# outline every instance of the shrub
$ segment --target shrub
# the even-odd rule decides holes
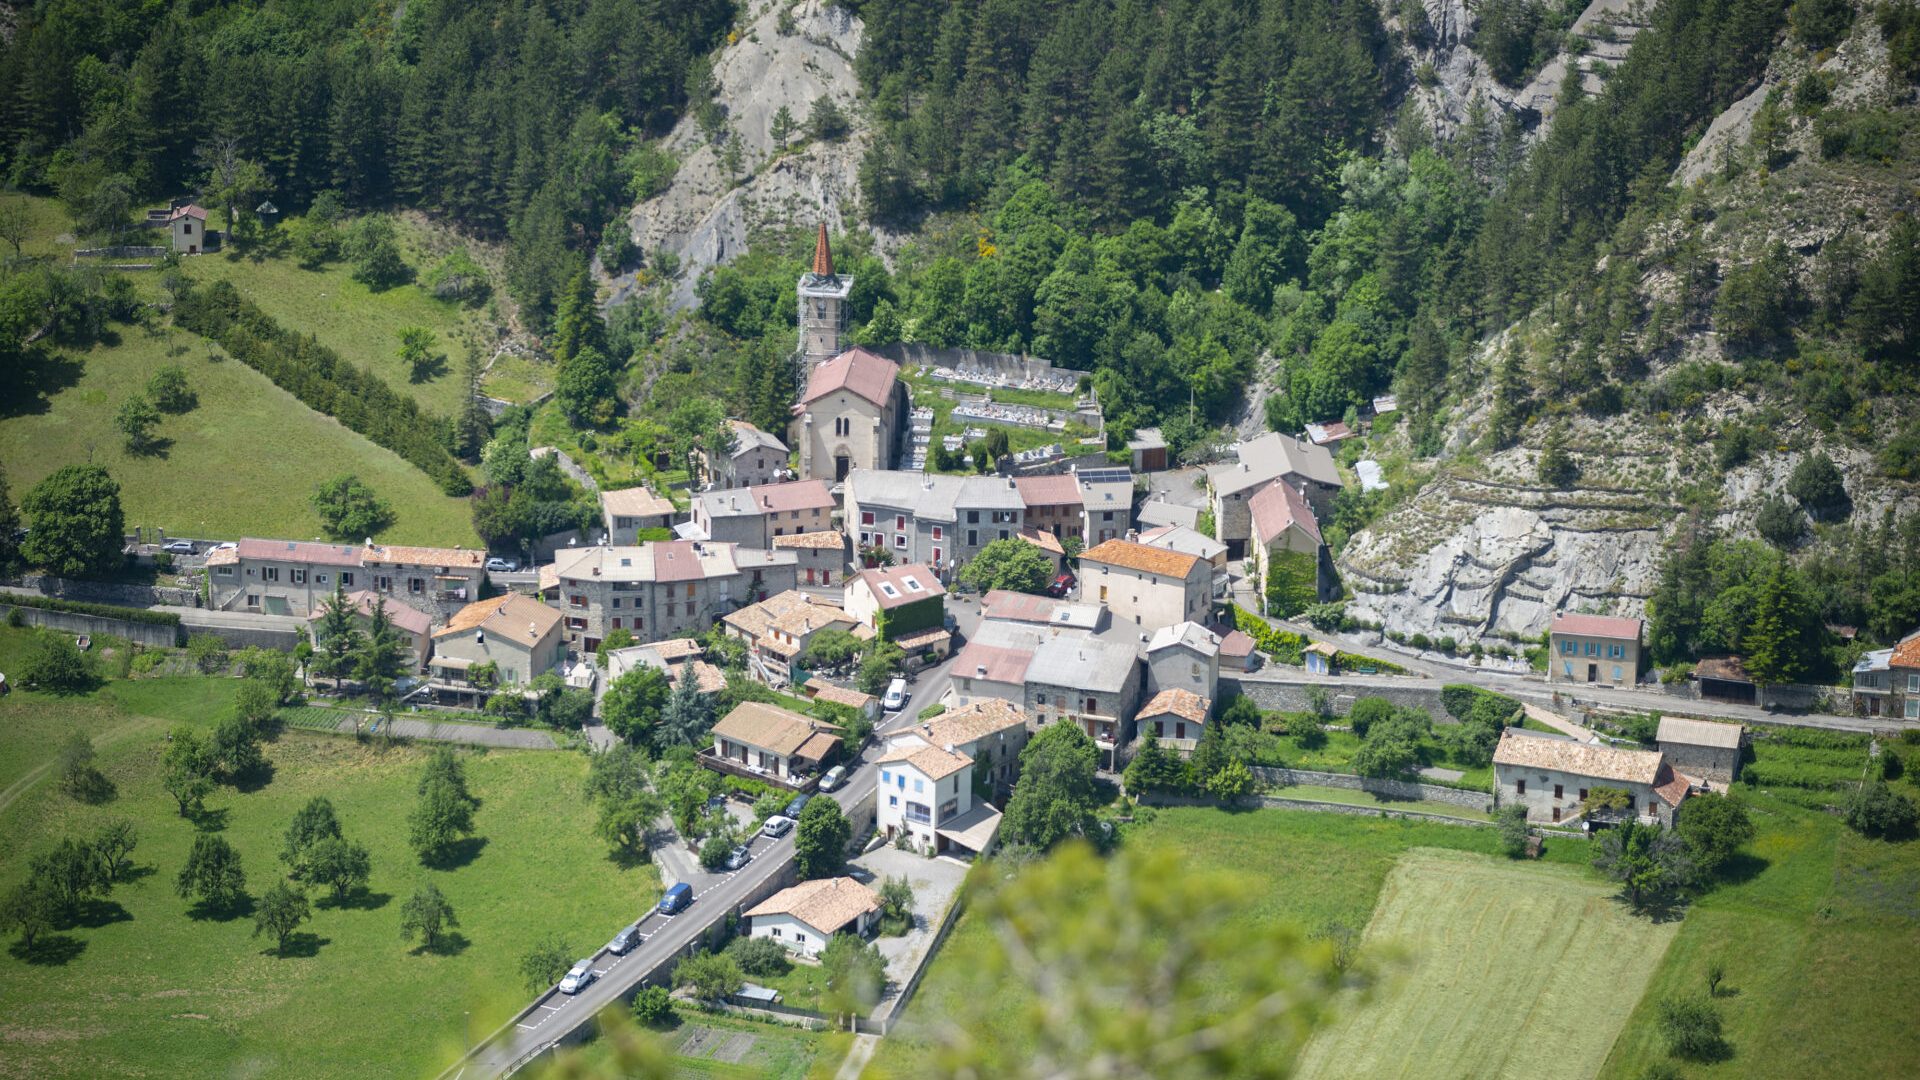
[[[1350,728],[1355,734],[1364,738],[1374,723],[1389,719],[1394,715],[1395,707],[1388,699],[1377,696],[1367,696],[1356,700],[1350,709],[1347,718]]]
[[[28,594],[8,594],[3,601],[9,606],[68,612],[103,618],[157,625],[179,626],[180,619],[176,613],[155,611],[104,604],[82,602]],[[8,625],[19,626],[27,625],[23,615],[17,623],[10,613]]]
[[[647,986],[640,989],[634,998],[633,1013],[635,1021],[647,1027],[662,1028],[671,1025],[675,1015],[673,1000],[668,989],[661,986]]]
[[[737,939],[728,947],[727,952],[745,975],[759,977],[773,977],[785,973],[791,966],[786,949],[778,942],[768,937],[750,937]]]
[[[1723,1056],[1726,1046],[1722,1033],[1722,1019],[1717,1009],[1706,1001],[1696,998],[1669,997],[1661,1000],[1658,1007],[1660,1029],[1670,1055],[1694,1060],[1709,1061]]]
[[[83,692],[92,686],[95,678],[90,659],[79,650],[73,638],[51,632],[44,632],[39,635],[21,670],[22,681],[29,687],[64,694]]]
[[[1873,780],[1861,786],[1848,801],[1843,815],[1848,826],[1864,835],[1891,838],[1902,838],[1912,833],[1918,816],[1915,805],[1908,797],[1893,790],[1880,780]]]
[[[1503,852],[1510,858],[1517,858],[1525,853],[1529,834],[1526,806],[1519,804],[1508,804],[1501,807],[1495,816]]]

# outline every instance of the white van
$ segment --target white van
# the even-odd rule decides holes
[[[898,711],[904,707],[908,694],[906,680],[902,677],[895,677],[889,685],[883,698],[883,709],[890,712]]]

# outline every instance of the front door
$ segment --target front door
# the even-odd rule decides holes
[[[1598,664],[1588,664],[1587,681],[1590,683],[1596,682],[1598,677]]]

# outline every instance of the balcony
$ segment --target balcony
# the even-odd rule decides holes
[[[931,825],[931,810],[927,805],[909,802],[904,805],[903,817],[906,821],[924,825]]]

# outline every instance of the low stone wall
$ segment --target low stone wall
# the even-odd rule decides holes
[[[32,590],[47,596],[71,600],[141,607],[160,605],[191,607],[200,606],[199,590],[125,583],[81,581],[34,573],[21,575],[17,584],[22,588]]]
[[[181,628],[187,635],[206,634],[218,637],[232,648],[256,647],[292,651],[305,636],[302,631],[293,628],[255,627],[241,627],[196,623],[196,612],[184,610],[181,614]]]
[[[0,618],[11,618],[16,611],[27,624],[79,635],[100,636],[117,636],[146,647],[174,647],[178,642],[178,627],[169,625],[102,618],[90,615],[0,603]]]
[[[1371,816],[1426,821],[1470,827],[1487,826],[1491,823],[1414,810],[1403,810],[1384,807],[1377,808],[1303,799],[1295,799],[1266,796],[1256,796],[1245,800],[1247,804],[1266,809],[1335,813],[1357,816]],[[1142,804],[1165,806],[1220,806],[1216,800],[1183,796],[1149,793],[1141,797]]]
[[[1411,685],[1406,682],[1376,682],[1368,678],[1328,679],[1290,678],[1284,672],[1275,676],[1271,667],[1261,671],[1231,676],[1223,671],[1220,682],[1220,692],[1224,697],[1236,693],[1250,697],[1262,710],[1301,711],[1311,707],[1310,690],[1316,686],[1326,692],[1335,712],[1343,716],[1360,697],[1373,696],[1384,697],[1395,705],[1426,709],[1437,723],[1455,722],[1445,709],[1441,697],[1442,684],[1436,681],[1429,685]]]
[[[1364,791],[1386,798],[1439,802],[1488,813],[1494,809],[1492,794],[1418,782],[1371,778],[1353,775],[1253,765],[1250,770],[1256,779],[1271,785],[1305,785]]]

